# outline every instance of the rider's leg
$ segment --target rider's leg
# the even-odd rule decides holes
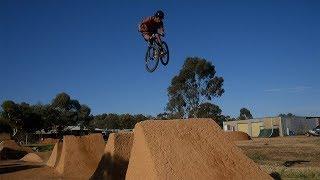
[[[162,41],[159,34],[155,34],[155,37],[157,45],[161,48],[159,49],[160,53],[160,56],[163,56],[165,54],[164,50],[165,52],[163,45],[162,46]]]
[[[146,41],[150,44],[148,45],[152,44],[152,35],[151,34],[147,32],[143,32],[142,35],[145,40]]]

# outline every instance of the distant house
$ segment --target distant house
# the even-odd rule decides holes
[[[252,119],[235,121],[231,121],[223,122],[223,129],[226,131],[240,131],[244,132],[248,134],[252,137],[262,137],[281,136],[300,135],[305,134],[308,130],[312,129],[317,126],[320,122],[320,117],[302,117],[294,116],[292,117],[269,117]]]
[[[64,131],[64,135],[80,135],[81,133],[88,134],[90,130],[84,127],[81,131],[81,127],[79,126],[66,126],[63,131]],[[57,130],[50,130],[46,132],[47,131],[41,130],[40,131],[36,131],[35,134],[41,135],[41,137],[46,138],[56,138],[58,133]],[[103,133],[104,131],[103,129],[95,128],[93,131],[93,133]]]

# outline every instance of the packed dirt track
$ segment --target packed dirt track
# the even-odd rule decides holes
[[[217,124],[211,119],[185,119],[181,120],[173,120],[161,121],[156,120],[144,121],[137,124],[132,132],[122,132],[110,134],[106,145],[101,134],[92,134],[84,136],[64,136],[63,141],[55,144],[48,162],[34,162],[34,159],[37,159],[36,154],[30,154],[28,158],[33,162],[27,162],[19,160],[0,162],[0,179],[149,179],[262,179],[271,179],[270,175],[261,170],[259,166],[251,160],[231,141]]]

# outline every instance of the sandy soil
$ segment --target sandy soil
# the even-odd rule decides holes
[[[247,140],[251,140],[251,138],[247,133],[239,131],[232,131],[228,132],[224,132],[227,138],[232,141],[236,141]]]
[[[238,148],[226,138],[224,133],[218,125],[212,119],[191,119],[187,120],[153,121],[144,121],[136,124],[134,131],[134,140],[127,172],[126,179],[233,179],[272,179],[269,175],[261,170],[258,165],[244,155],[242,151]]]
[[[54,144],[60,141],[58,140],[60,139],[49,138],[45,138],[44,140],[39,143],[44,144]]]
[[[28,162],[43,163],[43,161],[37,154],[33,153],[29,153],[22,158],[20,160]]]
[[[125,177],[129,161],[134,136],[132,132],[121,132],[119,133],[111,133],[109,136],[107,144],[104,151],[104,154],[94,174],[94,175],[90,178],[94,180],[109,179],[116,180],[125,179]]]
[[[11,180],[32,179],[59,179],[61,178],[57,172],[53,169],[43,165],[42,163],[34,163],[26,162],[18,160],[8,160],[6,161],[0,161],[0,179],[3,180]]]

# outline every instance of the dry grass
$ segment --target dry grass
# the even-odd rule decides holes
[[[269,173],[274,173],[278,175],[282,179],[320,179],[320,137],[313,137],[297,136],[295,137],[288,137],[266,138],[257,138],[250,141],[240,141],[235,143],[243,150],[246,155],[257,163],[261,165],[262,169],[263,169]]]

